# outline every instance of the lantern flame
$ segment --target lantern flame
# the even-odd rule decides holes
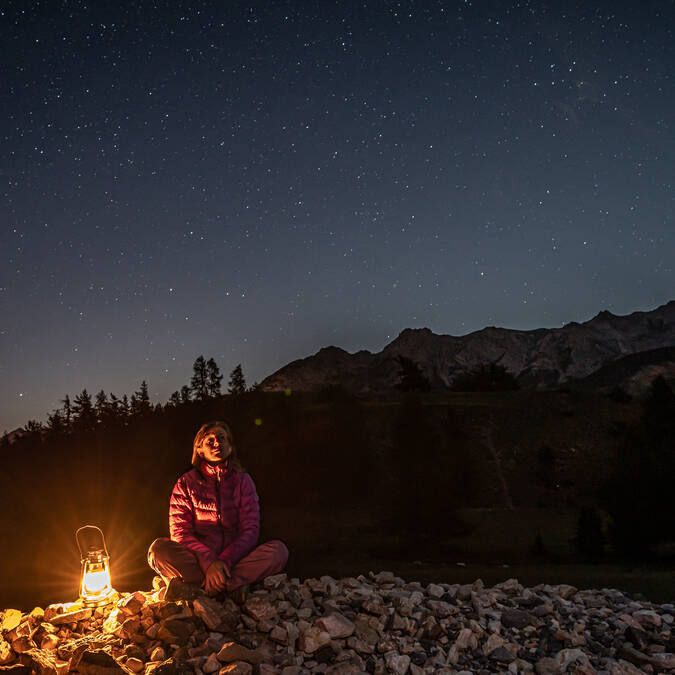
[[[109,557],[106,549],[102,531],[98,527],[88,525],[77,530],[76,538],[81,555],[82,569],[82,578],[80,588],[80,601],[86,606],[92,607],[105,605],[111,602],[115,594],[111,581],[109,562]],[[100,541],[99,545],[90,543],[86,552],[82,550],[79,534],[84,530],[96,530],[100,535]]]

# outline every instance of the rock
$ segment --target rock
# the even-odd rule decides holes
[[[160,663],[152,663],[146,665],[145,675],[194,675],[193,667],[188,664],[183,660],[178,658],[172,657]]]
[[[218,675],[252,675],[253,671],[253,667],[249,663],[241,661],[237,661],[226,665],[221,668]]]
[[[468,648],[475,649],[477,648],[477,639],[473,632],[470,628],[463,628],[456,639],[454,645],[458,650],[464,650]]]
[[[3,633],[9,632],[18,626],[21,621],[22,617],[22,611],[15,609],[7,609],[4,613],[0,627],[0,631]]]
[[[33,649],[37,649],[37,645],[35,643],[29,635],[25,635],[15,639],[11,644],[13,651],[20,654]]]
[[[521,629],[531,624],[533,620],[532,615],[527,611],[516,609],[505,609],[501,615],[501,623],[506,628],[514,628]]]
[[[286,629],[281,626],[276,626],[270,631],[269,636],[271,640],[279,644],[286,645],[288,644],[288,633]]]
[[[85,650],[71,661],[71,669],[75,670],[82,675],[125,675],[132,672],[120,664],[108,653],[100,649],[98,650]]]
[[[445,591],[443,587],[437,584],[431,583],[427,587],[426,591],[429,596],[433,598],[438,599],[444,595]]]
[[[133,657],[126,659],[125,666],[134,673],[138,673],[144,670],[145,666],[144,662],[140,659]]]
[[[580,649],[562,649],[555,657],[560,665],[562,672],[565,672],[571,663],[576,662],[583,664],[588,662],[588,656]]]
[[[396,675],[404,675],[408,670],[411,661],[409,656],[396,653],[398,652],[391,651],[384,655],[386,665],[390,672],[394,673]]]
[[[274,575],[264,578],[263,584],[266,589],[274,589],[278,588],[283,585],[287,582],[287,576],[284,572],[280,574]]]
[[[216,656],[221,663],[229,663],[237,661],[245,661],[254,664],[258,664],[263,660],[261,654],[255,651],[235,642],[226,642]]]
[[[277,616],[277,611],[275,606],[265,598],[258,596],[250,596],[247,600],[243,607],[244,611],[254,619],[258,621],[262,619],[270,619]]]
[[[31,675],[31,667],[23,664],[17,663],[17,664],[1,666],[0,671],[3,675]]]
[[[649,630],[661,627],[662,620],[659,614],[652,610],[638,610],[631,616],[644,628]]]
[[[538,675],[560,675],[562,671],[560,664],[555,658],[549,657],[542,657],[535,663],[535,670]]]
[[[166,644],[185,644],[189,638],[192,632],[192,625],[180,619],[163,619],[160,624],[157,633],[157,638]]]
[[[123,597],[117,604],[117,608],[123,613],[129,616],[137,614],[141,611],[146,599],[144,594],[140,592],[136,592]]]
[[[150,661],[163,661],[166,659],[166,655],[165,650],[161,647],[157,647],[152,650],[150,657]]]
[[[216,654],[212,653],[203,664],[201,668],[204,673],[212,673],[220,670],[222,664],[217,658]]]
[[[1,638],[0,639],[0,666],[4,666],[14,661],[16,657],[13,652],[10,644]]]
[[[40,649],[50,651],[55,650],[59,643],[59,639],[57,635],[51,634],[46,634],[40,643]]]
[[[332,639],[339,638],[345,638],[350,636],[354,633],[355,627],[354,623],[341,614],[336,612],[328,616],[319,618],[315,624],[320,629],[328,633]]]
[[[207,596],[200,596],[195,599],[193,603],[193,610],[195,615],[200,618],[209,629],[214,630],[219,626],[221,622],[222,606],[219,602]]]
[[[515,658],[509,650],[502,646],[500,646],[492,650],[488,655],[490,660],[495,661],[500,663],[504,663],[508,664],[515,660]]]
[[[71,623],[75,623],[91,619],[93,612],[91,608],[83,608],[77,610],[59,614],[51,619],[50,623],[55,626]]]
[[[315,627],[311,627],[300,633],[298,641],[298,648],[308,654],[312,654],[322,647],[330,642],[331,638],[327,632],[317,626]]]

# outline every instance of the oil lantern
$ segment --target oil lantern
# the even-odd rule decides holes
[[[86,607],[94,607],[106,605],[112,601],[115,592],[111,584],[109,557],[106,547],[103,533],[100,528],[92,525],[85,525],[76,531],[76,541],[80,552],[82,569],[82,575],[80,589],[80,600]]]

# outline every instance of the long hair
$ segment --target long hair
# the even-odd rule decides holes
[[[220,427],[226,432],[231,448],[231,452],[228,458],[231,467],[238,472],[243,472],[244,470],[238,457],[233,435],[230,427],[226,422],[215,420],[202,425],[195,436],[193,443],[193,451],[191,461],[193,467],[198,468],[201,460],[198,450],[206,436],[215,428]]]

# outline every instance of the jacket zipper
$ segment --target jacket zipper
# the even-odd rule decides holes
[[[220,494],[220,475],[216,473],[216,479],[215,483],[216,491],[216,498],[217,514],[218,524],[221,525],[222,523],[221,514],[220,501],[221,503]]]

